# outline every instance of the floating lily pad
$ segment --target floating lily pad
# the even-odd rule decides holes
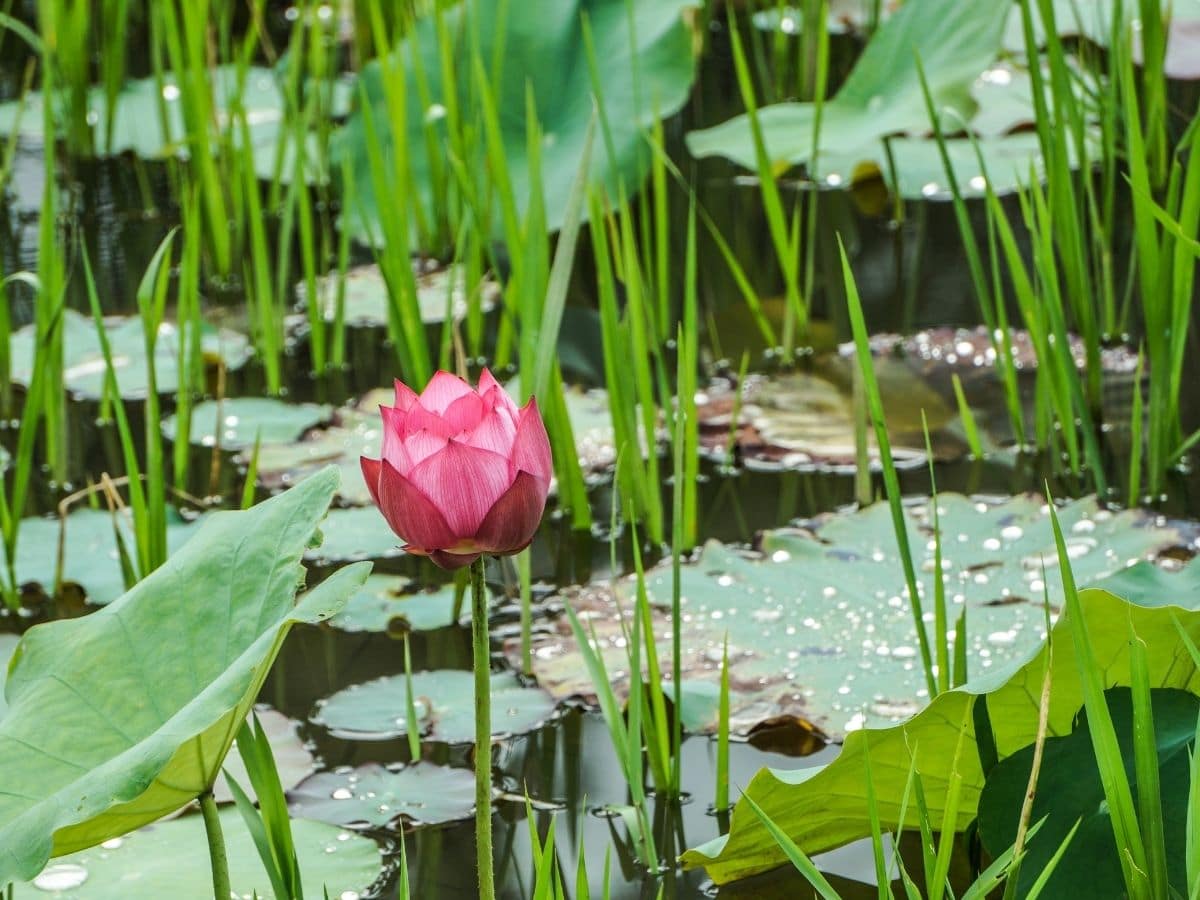
[[[272,709],[264,708],[255,709],[255,714],[269,742],[283,789],[287,791],[311,775],[315,768],[315,759],[298,733],[299,723]],[[235,749],[226,758],[223,768],[231,774],[238,784],[252,799],[257,799],[240,754]],[[214,784],[213,793],[219,803],[232,802],[233,798],[223,770]]]
[[[321,528],[324,539],[320,546],[310,549],[304,557],[307,562],[321,564],[340,563],[357,560],[376,560],[397,557],[404,555],[401,543],[374,505],[364,507],[331,510],[322,523]]]
[[[212,900],[212,877],[203,822],[199,815],[191,815],[153,825],[93,848],[56,859],[31,882],[15,885],[14,896],[22,898],[44,897],[49,893],[65,900],[127,900],[131,897],[169,896],[181,900]],[[347,898],[365,893],[378,877],[383,867],[378,846],[371,840],[322,822],[295,819],[291,823],[305,896]],[[254,843],[239,813],[231,808],[219,814],[227,852],[231,887],[236,896],[277,900]]]
[[[106,367],[94,319],[71,310],[64,310],[62,319],[64,354],[64,381],[69,392],[96,401],[103,396]],[[147,368],[142,322],[137,317],[113,317],[104,319],[120,392],[127,400],[144,397],[148,389]],[[229,370],[240,369],[252,356],[252,349],[246,337],[234,331],[204,326],[201,341],[206,359],[221,360]],[[160,326],[156,347],[155,366],[158,392],[173,393],[178,385],[178,356],[181,333],[175,324],[166,321]],[[15,331],[11,337],[13,381],[27,386],[32,375],[36,337],[33,324]]]
[[[19,635],[4,633],[0,635],[0,717],[2,717],[7,707],[4,695],[4,685],[7,678],[8,666],[19,639]]]
[[[430,591],[416,590],[413,582],[403,576],[371,575],[358,592],[353,595],[339,614],[329,621],[332,626],[347,632],[389,632],[397,629],[421,631],[436,629],[456,624],[453,614],[455,591],[454,585],[445,585]],[[470,603],[463,603],[464,617],[470,617]]]
[[[166,73],[161,91],[155,78],[129,80],[117,96],[111,145],[106,145],[104,132],[108,104],[103,87],[93,87],[88,94],[89,119],[94,123],[94,139],[97,155],[115,155],[129,151],[145,159],[188,156],[182,92],[173,73]],[[248,67],[241,100],[245,112],[258,177],[269,178],[275,171],[277,154],[283,152],[282,180],[290,182],[294,167],[294,130],[287,126],[285,103],[278,74],[265,67]],[[43,138],[43,96],[40,91],[31,91],[22,99],[0,104],[0,134],[10,134],[19,121],[20,137],[41,142]],[[238,92],[237,66],[216,66],[206,74],[214,100],[214,120],[221,132],[227,132],[233,124],[229,110]],[[340,79],[332,85],[333,115],[344,115],[349,106],[350,81]],[[327,173],[319,171],[315,140],[308,136],[312,152],[306,152],[307,180],[323,179]],[[166,113],[167,129],[164,133],[162,112]]]
[[[1019,878],[1018,895],[1026,895],[1070,832],[1076,831],[1045,885],[1049,896],[1081,895],[1116,900],[1127,896],[1116,842],[1086,711],[1081,708],[1069,735],[1047,737],[1043,748],[1030,821],[1044,823],[1029,843]],[[1177,893],[1187,892],[1187,876],[1185,869],[1191,756],[1195,743],[1200,697],[1186,690],[1162,688],[1150,691],[1162,826],[1168,881]],[[994,858],[1013,845],[1028,789],[1035,746],[1031,745],[1004,758],[989,772],[979,799],[979,833],[984,846]],[[1134,802],[1138,803],[1132,692],[1127,686],[1106,690],[1105,698]]]
[[[856,462],[855,423],[850,365],[845,359],[828,358],[812,371],[751,377],[742,385],[740,414],[732,437],[744,463],[789,468],[852,468]],[[894,459],[899,466],[921,463],[926,455],[921,416],[923,410],[930,428],[935,457],[943,460],[961,457],[966,451],[965,441],[945,428],[957,421],[957,413],[920,377],[896,359],[876,359],[876,372],[883,397]],[[708,389],[697,406],[703,449],[712,455],[724,458],[729,441],[736,398],[733,390],[718,382]],[[879,467],[879,458],[872,434],[867,434],[872,466]]]
[[[860,511],[821,517],[808,529],[787,529],[767,533],[757,554],[710,541],[682,573],[683,680],[715,681],[719,676],[722,645],[728,636],[731,689],[731,728],[740,734],[773,715],[796,715],[833,738],[864,726],[901,721],[927,704],[922,665],[887,504],[876,504]],[[969,671],[977,674],[1005,661],[1022,658],[1044,638],[1042,564],[1045,559],[1051,604],[1060,602],[1056,557],[1045,503],[1035,496],[1018,496],[996,506],[951,493],[940,497],[945,591],[951,617],[967,611]],[[1112,514],[1088,498],[1064,505],[1059,511],[1077,581],[1086,583],[1181,541],[1176,528],[1155,526],[1153,518],[1136,510]],[[617,601],[626,616],[634,608],[634,582],[618,581],[615,595],[606,583],[567,592],[565,599],[595,633],[611,673],[628,667]],[[560,622],[557,634],[535,640],[533,659],[538,683],[559,699],[596,694],[567,623]],[[908,508],[907,518],[927,615],[932,617],[932,551],[928,504]],[[669,565],[647,572],[647,590],[655,611],[655,635],[670,635],[671,569]],[[669,639],[658,647],[664,664],[670,659]],[[514,639],[504,648],[514,659],[518,649]],[[624,676],[613,684],[624,693]]]
[[[466,96],[478,96],[470,59],[504,60],[490,80],[508,177],[517,205],[523,208],[531,195],[526,103],[534,104],[542,138],[538,153],[547,228],[555,231],[561,224],[595,106],[592,77],[584,60],[583,22],[586,17],[600,72],[605,113],[604,141],[598,128],[592,152],[592,175],[614,197],[621,183],[627,192],[638,190],[651,164],[644,133],[659,117],[671,115],[687,100],[699,47],[694,1],[688,0],[644,0],[631,6],[623,0],[574,0],[552,4],[464,2],[445,8],[440,26],[432,15],[420,18],[395,51],[397,64],[407,69],[406,132],[398,136],[391,131],[381,66],[374,61],[363,68],[361,79],[385,159],[399,138],[407,142],[414,196],[407,199],[424,207],[426,221],[436,220],[433,187],[448,175],[447,161],[455,152],[448,144],[445,125],[448,107],[455,103],[464,111],[479,107]],[[338,137],[333,165],[348,162],[355,185],[344,223],[358,238],[380,238],[380,209],[395,198],[377,194],[367,154],[368,138],[362,111],[355,111]],[[450,36],[453,83],[444,83],[438,32]],[[493,222],[482,225],[500,234],[499,214]],[[473,172],[483,161],[462,160]],[[496,21],[501,9],[506,20]]]
[[[325,772],[313,775],[287,795],[292,814],[347,827],[381,827],[400,822],[405,826],[440,824],[470,818],[475,808],[475,782],[473,772],[468,769],[448,767],[422,761],[407,766],[386,768],[376,764],[368,764],[349,771]]]
[[[395,675],[352,686],[336,693],[319,704],[312,721],[340,737],[359,740],[384,740],[406,735],[406,683],[404,675]],[[474,737],[473,674],[465,669],[416,672],[412,677],[414,697],[423,737],[428,740],[453,744],[471,742]],[[512,673],[492,673],[491,684],[493,738],[530,731],[544,723],[554,712],[555,702],[546,691],[536,687],[524,687]]]
[[[763,768],[745,788],[745,793],[810,856],[870,835],[874,819],[887,831],[897,828],[903,794],[915,769],[925,784],[930,827],[935,831],[962,831],[975,819],[985,779],[975,741],[973,708],[981,695],[985,695],[997,753],[1002,760],[1034,742],[1038,727],[1041,687],[1049,666],[1052,688],[1048,713],[1048,735],[1069,735],[1082,700],[1081,665],[1075,654],[1074,627],[1064,616],[1054,625],[1049,642],[1009,664],[974,673],[966,685],[939,694],[927,708],[899,725],[849,734],[839,755],[828,765],[795,770]],[[1092,647],[1092,661],[1107,687],[1130,684],[1130,629],[1153,649],[1148,658],[1150,688],[1176,688],[1196,694],[1200,677],[1185,644],[1200,640],[1200,618],[1194,593],[1174,593],[1175,608],[1145,608],[1096,589],[1081,591],[1080,607]],[[684,867],[703,866],[719,885],[785,864],[787,858],[748,803],[740,800],[733,812],[729,834],[683,854]],[[953,775],[962,778],[956,818],[948,818],[946,786]],[[868,750],[876,803],[868,804],[866,759]],[[917,828],[916,812],[910,802],[905,828]]]
[[[457,264],[420,272],[421,266],[416,264],[417,303],[422,321],[427,324],[437,324],[446,321],[448,311],[457,322],[467,315],[469,293],[478,290],[482,308],[486,311],[492,310],[500,295],[499,285],[489,277],[479,286],[465,284],[465,268]],[[383,327],[387,325],[391,303],[389,289],[380,267],[376,263],[350,269],[345,275],[344,302],[344,322],[349,327]],[[327,321],[335,321],[340,277],[332,274],[318,278],[317,293],[322,314]],[[306,306],[305,287],[302,281],[297,288],[300,305]]]
[[[306,431],[330,419],[334,410],[329,405],[306,403],[287,403],[276,399],[263,397],[238,397],[215,401],[204,401],[194,406],[190,434],[191,443],[207,447],[219,446],[228,450],[241,450],[252,447],[259,436],[264,444],[287,443],[297,441]],[[173,414],[162,423],[163,434],[172,441],[176,438],[176,418]]]
[[[63,553],[62,582],[80,587],[91,605],[105,605],[123,594],[125,587],[114,529],[114,516],[106,511],[84,508],[70,513],[65,520],[66,535],[62,542]],[[53,590],[58,561],[60,534],[60,519],[36,517],[22,520],[19,532],[16,565],[17,579],[22,584],[38,584],[48,595]],[[205,516],[186,520],[169,508],[167,526],[168,552],[174,552],[193,535]],[[127,551],[132,555],[136,546],[130,512],[127,508],[115,514],[117,525],[121,530]]]

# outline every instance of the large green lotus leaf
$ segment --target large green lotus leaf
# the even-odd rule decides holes
[[[457,624],[454,615],[455,589],[453,585],[444,585],[433,590],[421,591],[408,577],[389,575],[372,575],[348,601],[342,611],[329,622],[331,626],[347,632],[427,631]],[[465,618],[470,618],[470,603],[464,603],[462,613]]]
[[[1030,841],[1019,875],[1018,894],[1025,896],[1077,822],[1078,829],[1046,885],[1049,897],[1083,893],[1090,897],[1119,899],[1126,896],[1119,855],[1085,710],[1081,709],[1070,735],[1049,738],[1045,741],[1030,822],[1046,821]],[[1190,756],[1195,740],[1200,698],[1184,690],[1160,689],[1151,691],[1151,698],[1168,878],[1181,897],[1186,893],[1185,846],[1190,778]],[[979,833],[985,848],[994,857],[1013,845],[1029,784],[1034,748],[1031,744],[1003,760],[988,775],[979,800]],[[1105,694],[1135,804],[1139,800],[1135,767],[1132,693],[1128,687],[1110,688]]]
[[[1200,561],[1193,559],[1176,572],[1144,561],[1119,571],[1096,582],[1093,586],[1102,588],[1139,605],[1150,606],[1183,603],[1189,605],[1193,602],[1200,603]]]
[[[259,436],[264,444],[288,443],[298,440],[305,432],[330,419],[334,410],[328,404],[288,403],[269,397],[238,397],[215,401],[203,401],[193,408],[190,435],[191,443],[207,447],[219,446],[228,450],[242,450],[253,446]],[[176,440],[177,418],[173,414],[163,421],[162,428],[164,435],[171,440]]]
[[[131,834],[56,861],[28,884],[17,884],[13,896],[28,900],[51,894],[61,900],[128,900],[135,897],[171,897],[180,900],[211,900],[213,892],[205,832],[201,816],[191,815],[149,826]],[[352,898],[364,894],[381,873],[382,862],[378,846],[371,840],[319,821],[296,819],[290,822],[306,897]],[[254,843],[239,812],[229,809],[220,814],[228,861],[231,886],[234,896],[277,900]]]
[[[922,778],[933,829],[964,829],[975,818],[984,781],[975,742],[973,707],[979,696],[987,694],[987,707],[999,754],[1002,759],[1033,743],[1036,735],[1041,687],[1047,662],[1047,643],[1011,662],[979,672],[965,686],[939,694],[927,707],[900,725],[850,732],[838,757],[829,765],[797,770],[762,768],[744,790],[806,853],[813,854],[871,835],[866,789],[865,757],[868,752],[882,828],[895,830],[913,759]],[[1094,655],[1106,687],[1130,684],[1129,627],[1150,647],[1149,670],[1151,687],[1200,692],[1200,676],[1180,632],[1200,641],[1200,613],[1193,608],[1137,606],[1099,589],[1085,589],[1079,596]],[[781,866],[787,859],[744,799],[734,807],[729,834],[688,851],[683,857],[685,867],[705,867],[715,882],[724,883]],[[1071,627],[1064,615],[1051,631],[1052,660],[1049,735],[1069,735],[1082,698]],[[955,767],[963,780],[956,822],[943,821],[948,778]],[[918,828],[916,804],[909,804],[907,828]]]
[[[345,739],[380,740],[401,737],[407,733],[405,713],[407,691],[405,675],[388,676],[346,688],[321,701],[310,721]],[[428,740],[449,743],[466,743],[474,739],[473,673],[463,670],[413,672],[412,688],[423,737]],[[491,684],[493,737],[524,733],[538,727],[552,715],[555,707],[553,699],[541,688],[523,686],[514,674],[492,673]]]
[[[94,319],[66,309],[63,313],[64,379],[67,390],[81,397],[97,400],[104,395],[106,366]],[[144,397],[148,389],[147,366],[142,323],[139,317],[112,317],[105,320],[119,389],[122,397],[133,399]],[[206,357],[220,359],[229,370],[239,369],[249,360],[253,351],[246,336],[226,329],[217,330],[206,326],[202,331],[201,344]],[[164,322],[159,329],[155,358],[158,392],[172,394],[178,387],[178,359],[180,331],[174,323]],[[33,324],[15,331],[11,336],[12,377],[15,382],[27,386],[32,376],[36,338]]]
[[[65,534],[62,538],[63,562],[61,574],[63,583],[76,585],[84,591],[88,604],[106,605],[119,597],[126,591],[114,529],[114,515],[105,511],[86,508],[71,512],[65,519]],[[60,534],[63,524],[58,518],[33,517],[22,520],[17,547],[16,568],[18,583],[37,584],[48,594],[52,591],[57,570]],[[190,539],[206,516],[202,515],[194,519],[184,519],[171,507],[167,511],[167,550],[172,553]],[[126,508],[116,514],[115,519],[129,553],[135,547],[131,512]]]
[[[976,108],[970,93],[971,84],[992,64],[998,52],[1008,7],[1004,4],[962,3],[955,0],[909,0],[877,30],[848,78],[835,97],[824,104],[820,126],[820,155],[868,154],[861,159],[883,160],[882,138],[887,135],[929,132],[930,124],[914,56],[919,55],[938,109],[952,109],[963,122],[970,119]],[[803,164],[811,158],[816,107],[811,103],[782,103],[764,107],[759,113],[768,154],[775,165]],[[757,169],[754,145],[747,117],[743,115],[711,128],[692,132],[686,138],[690,152],[699,157],[721,155],[749,169]]]
[[[11,634],[0,634],[0,717],[4,716],[7,706],[4,695],[4,687],[7,677],[7,672],[9,664],[18,642],[18,636]]]
[[[401,822],[405,827],[440,824],[470,818],[475,806],[475,780],[472,770],[438,765],[423,760],[406,766],[391,767],[369,764],[348,771],[326,772],[315,774],[288,793],[289,807],[294,814],[347,827],[382,827]]]
[[[194,538],[123,597],[87,617],[44,624],[27,631],[18,647],[5,689],[9,709],[0,723],[0,883],[33,878],[50,857],[86,848],[136,828],[182,806],[213,783],[239,723],[244,719],[291,624],[327,620],[366,577],[369,565],[350,567],[326,580],[298,606],[292,602],[303,575],[301,555],[312,538],[336,488],[336,473],[331,470],[248,511],[213,513]]]
[[[465,283],[465,268],[456,263],[423,272],[417,263],[416,299],[422,322],[428,325],[441,324],[451,315],[456,322],[462,320],[468,312],[468,291]],[[378,264],[368,264],[348,270],[344,277],[344,322],[349,327],[384,327],[388,324],[391,301],[388,285]],[[317,279],[317,293],[320,310],[326,321],[333,322],[336,317],[339,276],[335,273]],[[473,285],[470,289],[479,291],[482,309],[491,310],[499,298],[499,287],[490,277],[480,286]],[[307,305],[304,282],[297,285],[298,304],[303,308]]]
[[[93,87],[87,96],[91,120],[95,122],[96,149],[99,155],[116,155],[127,151],[145,159],[188,156],[181,89],[173,73],[166,73],[161,93],[155,78],[129,80],[117,96],[111,147],[105,147],[103,130],[107,117],[107,101],[103,87]],[[246,113],[256,172],[262,179],[272,178],[278,165],[282,182],[289,182],[295,170],[295,133],[287,121],[284,96],[276,72],[264,67],[249,67],[241,100]],[[33,90],[22,99],[0,104],[0,134],[10,134],[16,129],[22,137],[40,142],[43,138],[43,93]],[[218,66],[209,71],[207,79],[213,94],[214,120],[222,133],[227,132],[231,123],[230,108],[239,88],[236,66]],[[328,174],[320,170],[315,135],[306,135],[306,179],[324,179]],[[332,84],[333,115],[344,115],[348,108],[352,82],[344,79]],[[168,126],[164,134],[161,112],[165,110]]]
[[[592,154],[592,173],[614,196],[622,181],[628,193],[639,189],[651,162],[644,135],[656,119],[674,113],[687,98],[694,75],[694,0],[565,0],[552,4],[467,0],[444,12],[446,32],[451,36],[454,83],[462,110],[476,108],[465,96],[474,82],[472,42],[485,64],[500,63],[500,73],[489,81],[499,117],[507,171],[517,203],[524,208],[530,195],[530,169],[527,154],[527,91],[532,93],[543,138],[540,157],[548,229],[560,227],[570,189],[578,170],[595,105],[581,22],[587,17],[599,67],[607,129],[601,141],[598,128]],[[439,56],[437,27],[431,16],[419,20],[397,52],[406,69],[407,143],[414,187],[429,216],[433,176],[426,137],[433,123],[433,152],[448,158],[444,124],[447,96]],[[353,202],[343,222],[360,240],[380,235],[378,207],[395,199],[376,196],[367,154],[367,136],[361,112],[353,112],[334,145],[334,170],[347,160],[354,180]],[[380,66],[371,62],[359,76],[372,109],[384,160],[389,159],[396,136],[390,130]],[[415,71],[412,59],[419,58],[422,72]],[[428,91],[422,99],[421,80]]]
[[[862,727],[895,723],[912,715],[929,701],[888,505],[882,502],[856,512],[824,516],[808,528],[767,532],[758,554],[710,541],[681,574],[683,680],[717,681],[724,641],[728,637],[732,729],[743,734],[763,720],[780,715],[798,716],[835,739]],[[1044,637],[1042,565],[1045,560],[1050,603],[1060,603],[1055,547],[1044,500],[1027,494],[993,506],[958,494],[939,496],[943,546],[943,577],[951,619],[967,611],[969,672],[978,673],[1025,657]],[[1175,528],[1158,528],[1146,513],[1102,511],[1091,498],[1067,503],[1059,512],[1077,580],[1083,584],[1181,541]],[[594,632],[611,674],[628,669],[626,642],[618,607],[627,615],[634,605],[635,581],[616,581],[615,592],[607,582],[567,593],[565,598]],[[596,695],[583,659],[566,623],[535,641],[533,660],[538,683],[558,698]],[[926,615],[932,617],[933,554],[928,504],[908,507],[907,521]],[[661,660],[670,660],[671,567],[665,564],[646,573]],[[613,682],[619,693],[627,690],[624,675]],[[514,638],[505,647],[515,657],[518,648]]]

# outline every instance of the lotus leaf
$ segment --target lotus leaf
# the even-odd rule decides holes
[[[386,768],[377,764],[369,764],[349,771],[323,772],[312,776],[288,794],[291,811],[302,816],[343,826],[381,827],[401,823],[406,827],[417,825],[434,825],[470,818],[475,808],[474,775],[469,769],[445,767],[422,760],[407,766]]]
[[[193,408],[190,435],[191,443],[207,447],[219,446],[227,450],[243,450],[253,446],[259,436],[264,444],[288,443],[298,440],[305,432],[330,419],[333,413],[332,407],[324,404],[302,403],[287,403],[277,399],[262,397],[240,397],[199,403]],[[173,415],[163,421],[162,430],[167,439],[176,440],[177,419]]]
[[[29,630],[18,645],[5,690],[9,709],[0,722],[0,883],[34,878],[50,858],[94,846],[176,810],[212,785],[240,722],[244,719],[291,624],[329,619],[366,577],[369,565],[348,567],[325,581],[298,606],[293,601],[304,572],[300,560],[333,496],[337,474],[331,470],[247,511],[214,513],[187,544],[117,601],[86,617],[43,624]]]

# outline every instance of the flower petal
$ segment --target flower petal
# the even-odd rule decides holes
[[[477,394],[473,392],[461,397],[452,402],[441,414],[443,418],[452,430],[451,437],[474,429],[480,422],[487,411],[483,399]]]
[[[508,459],[499,454],[451,439],[443,449],[427,457],[412,469],[409,477],[441,513],[458,538],[470,538],[476,531],[493,504],[512,485],[513,473]]]
[[[553,464],[548,436],[538,410],[536,400],[531,398],[528,404],[520,410],[511,456],[514,466],[543,480],[548,484],[553,474]]]
[[[415,404],[407,414],[404,424],[404,435],[406,436],[423,431],[445,438],[454,437],[458,432],[452,424],[440,413],[430,411],[420,404]]]
[[[378,483],[377,503],[381,512],[394,532],[404,541],[426,552],[455,546],[459,540],[435,504],[427,497],[406,477],[395,470],[388,462],[384,461]]]
[[[406,412],[418,401],[418,395],[410,388],[398,379],[394,379],[395,400],[394,407],[402,412]]]
[[[439,550],[429,554],[429,558],[442,569],[453,571],[471,564],[483,554],[475,553],[464,555],[451,553]]]
[[[486,552],[500,554],[514,553],[526,547],[531,541],[540,523],[545,506],[549,485],[537,477],[525,471],[519,471],[512,485],[495,503],[488,512],[475,535],[475,545]]]
[[[507,457],[510,453],[516,433],[515,425],[509,416],[501,410],[495,409],[486,413],[481,421],[470,431],[462,436],[462,440],[472,446],[493,451]]]
[[[380,412],[383,428],[383,433],[381,457],[389,461],[396,470],[403,474],[411,468],[412,462],[404,446],[404,439],[407,415],[400,409],[380,406]]]
[[[499,383],[492,374],[489,369],[485,367],[482,371],[478,380],[477,391],[481,396],[493,389],[498,389],[503,391],[503,387]]]
[[[419,397],[420,403],[426,410],[436,413],[441,413],[446,410],[449,405],[461,397],[474,392],[468,383],[454,375],[439,369],[433,376],[429,383]]]
[[[429,431],[418,431],[405,437],[403,443],[410,465],[409,471],[418,464],[431,455],[443,449],[446,445],[448,436]]]
[[[360,464],[362,475],[367,486],[373,501],[378,506],[379,504],[379,497],[378,488],[380,477],[382,461],[368,458],[364,456],[360,458]]]

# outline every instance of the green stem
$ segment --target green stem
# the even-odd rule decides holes
[[[476,743],[475,752],[476,795],[476,842],[480,900],[495,900],[492,848],[491,725],[490,694],[490,647],[487,598],[484,585],[484,561],[481,557],[470,565],[471,579],[472,609],[471,621],[475,698]]]
[[[212,873],[214,900],[229,900],[232,894],[229,876],[227,856],[216,802],[210,790],[200,795],[199,800],[207,837]]]
[[[531,585],[532,585],[530,552],[528,548],[515,556],[518,571],[520,590],[520,616],[522,673],[530,678],[533,674],[531,643],[532,609]]]

